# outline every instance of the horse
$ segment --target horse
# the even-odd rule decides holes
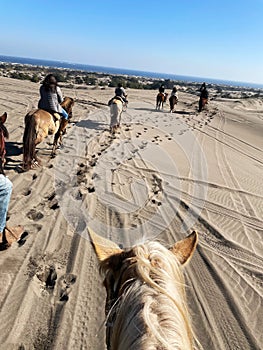
[[[158,93],[156,99],[156,109],[159,109],[160,110],[161,106],[163,110],[163,104],[166,103],[168,95],[167,93],[163,94],[164,93]]]
[[[110,131],[111,133],[115,133],[115,132],[120,125],[121,120],[121,116],[123,109],[123,104],[122,100],[117,97],[114,97],[110,102]]]
[[[199,102],[199,107],[198,112],[201,112],[203,108],[204,108],[207,103],[208,105],[208,98],[206,98],[200,97]]]
[[[25,128],[23,138],[23,166],[24,170],[28,170],[34,165],[38,165],[39,161],[36,154],[36,146],[40,143],[49,135],[54,134],[54,138],[51,156],[55,156],[58,141],[62,142],[62,136],[65,132],[68,121],[58,115],[60,114],[55,113],[54,116],[50,113],[44,110],[40,109],[36,109],[29,112],[25,117]],[[72,109],[74,104],[74,100],[69,97],[65,97],[61,105],[67,112],[70,119],[72,116]]]
[[[171,97],[170,95],[169,101],[170,107],[170,111],[171,113],[174,112],[175,104],[176,106],[178,102],[178,98],[174,95],[172,95]]]
[[[157,242],[150,242],[138,245],[128,250],[123,250],[116,244],[98,235],[92,230],[88,228],[91,241],[99,261],[100,271],[105,275],[104,284],[107,294],[105,310],[106,318],[106,337],[107,349],[116,350],[175,349],[194,349],[194,342],[198,341],[195,336],[191,325],[189,312],[187,306],[184,278],[181,266],[186,264],[192,256],[197,244],[198,235],[194,230],[189,236],[173,245],[169,250]]]
[[[8,131],[4,124],[6,122],[7,118],[7,113],[5,112],[0,118],[0,174],[4,174],[4,165],[6,161],[5,160],[6,151],[5,146],[5,139],[8,139],[9,135]]]

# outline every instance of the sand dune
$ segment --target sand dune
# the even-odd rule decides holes
[[[159,239],[167,244],[183,237],[193,228],[201,234],[198,249],[186,270],[188,298],[196,334],[204,349],[214,350],[261,349],[263,345],[262,282],[263,223],[262,152],[262,102],[256,99],[217,100],[209,102],[208,109],[198,115],[196,96],[181,92],[176,114],[168,114],[168,105],[161,111],[155,111],[155,91],[129,90],[129,107],[122,117],[122,127],[114,137],[108,132],[109,112],[106,103],[113,93],[112,89],[63,89],[63,93],[76,99],[72,122],[56,159],[50,159],[51,137],[38,147],[43,166],[25,173],[21,172],[23,123],[24,115],[38,103],[38,84],[0,77],[0,113],[6,111],[8,115],[7,125],[10,135],[7,145],[7,173],[14,186],[9,212],[9,224],[24,224],[27,235],[21,242],[0,253],[0,349],[105,349],[104,305],[105,295],[95,255],[86,234],[87,223],[98,233],[128,247],[146,239]]]

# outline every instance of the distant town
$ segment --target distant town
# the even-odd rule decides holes
[[[162,83],[168,91],[172,89],[175,86],[182,91],[196,95],[199,95],[199,88],[201,84],[196,82],[189,82],[166,79],[158,79],[146,77],[100,73],[90,72],[79,70],[75,70],[64,68],[60,68],[37,66],[26,64],[10,63],[0,62],[0,76],[14,79],[27,80],[36,83],[40,83],[48,73],[53,73],[57,78],[61,86],[71,88],[92,89],[105,89],[109,87],[116,87],[120,82],[126,88],[134,89],[157,90]],[[263,89],[233,86],[217,84],[212,84],[206,83],[210,93],[210,99],[226,98],[230,99],[241,98],[252,98],[263,97]]]

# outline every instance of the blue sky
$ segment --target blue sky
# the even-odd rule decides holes
[[[103,66],[194,76],[259,83],[263,84],[263,0],[152,0],[76,0],[72,1],[50,0],[0,0],[1,18],[0,54],[5,55],[49,59]]]

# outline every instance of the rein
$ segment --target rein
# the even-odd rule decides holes
[[[5,146],[5,141],[4,132],[0,124],[0,174],[4,174],[4,170],[3,167],[4,167],[6,151]]]
[[[4,162],[6,152],[5,147],[5,143],[4,132],[0,126],[0,154],[2,162]]]

